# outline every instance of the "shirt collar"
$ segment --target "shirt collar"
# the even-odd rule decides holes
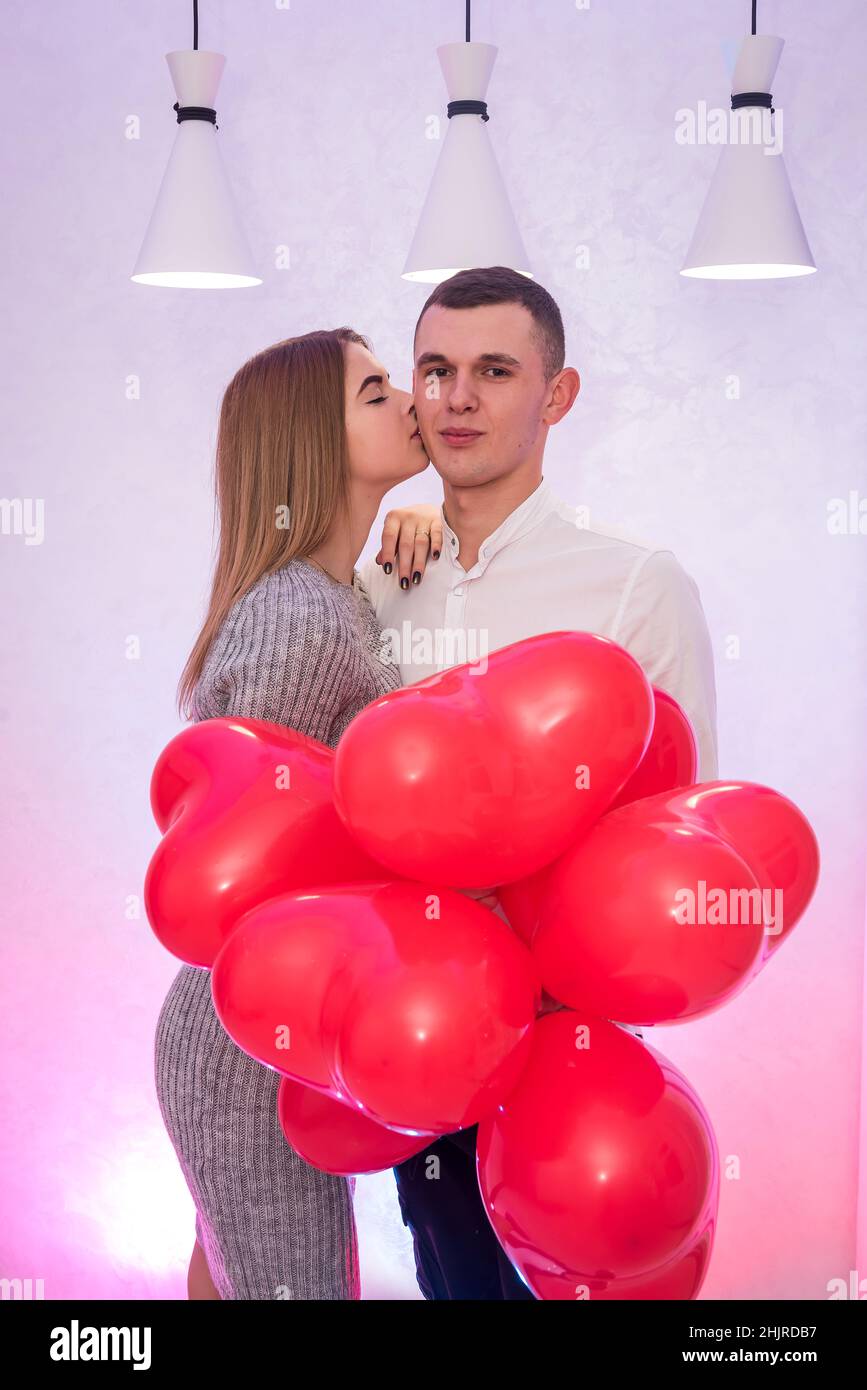
[[[506,545],[526,534],[554,508],[556,500],[547,483],[542,479],[537,487],[518,507],[514,509],[494,531],[483,540],[479,548],[479,560],[486,560]],[[451,552],[457,551],[458,537],[447,522],[441,509],[441,517],[446,544]]]

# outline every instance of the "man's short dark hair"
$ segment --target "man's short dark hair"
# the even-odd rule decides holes
[[[433,305],[457,309],[504,303],[520,303],[528,310],[534,320],[536,337],[542,358],[546,381],[563,369],[565,361],[565,335],[560,311],[554,299],[541,284],[506,266],[464,269],[436,285],[424,305],[417,321],[415,335],[425,311]]]

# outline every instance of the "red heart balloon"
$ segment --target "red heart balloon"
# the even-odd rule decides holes
[[[695,735],[687,716],[676,700],[666,692],[656,687],[652,687],[654,700],[654,720],[651,738],[640,764],[608,809],[612,809],[664,791],[693,785],[698,765],[698,753]]]
[[[709,1217],[694,1240],[683,1252],[656,1268],[627,1278],[587,1277],[575,1294],[570,1279],[540,1268],[534,1277],[539,1297],[543,1299],[560,1299],[576,1297],[588,1301],[685,1301],[697,1298],[709,1266],[713,1242],[714,1220]]]
[[[818,879],[820,859],[818,842],[808,820],[791,799],[762,784],[716,780],[653,797],[652,803],[643,803],[658,817],[706,828],[732,846],[751,869],[763,894],[766,923],[762,955],[758,966],[763,966],[795,926],[812,898]]]
[[[153,814],[164,836],[151,859],[145,882],[145,910],[155,934],[168,950],[188,964],[209,967],[239,916],[268,897],[313,882],[323,884],[346,879],[381,879],[382,867],[371,860],[348,833],[334,810],[332,792],[333,753],[329,747],[284,726],[258,720],[218,718],[191,724],[170,741],[158,759],[150,784]]]
[[[271,899],[241,918],[213,963],[212,989],[216,1013],[234,1041],[257,1060],[336,1097],[348,1097],[369,1119],[417,1135],[449,1132],[476,1123],[509,1093],[524,1066],[541,991],[532,958],[499,916],[456,891],[408,882],[378,882],[311,889]]]
[[[529,1060],[515,1089],[497,1111],[478,1125],[476,1168],[485,1207],[498,1239],[529,1287],[544,1299],[696,1297],[708,1264],[719,1199],[719,1159],[711,1122],[699,1099],[681,1073],[665,1057],[609,1022],[567,1010],[546,1016],[536,1024]]]
[[[803,914],[815,890],[819,869],[819,847],[814,833],[805,816],[790,799],[762,784],[716,780],[648,797],[609,813],[626,837],[630,823],[640,832],[653,822],[671,843],[672,834],[679,836],[690,830],[707,833],[732,849],[753,876],[754,884],[741,884],[754,895],[749,905],[754,922],[762,920],[762,945],[747,973],[741,975],[740,990],[767,962]],[[570,865],[574,913],[564,897],[560,907],[571,915],[573,929],[583,919],[586,926],[575,928],[587,935],[586,918],[599,894],[605,899],[597,925],[608,923],[619,897],[609,893],[598,872],[585,892],[580,878],[582,859],[576,848],[528,878],[498,889],[499,900],[514,931],[529,945],[543,916],[547,914],[546,895],[558,866]],[[563,955],[569,953],[568,931],[554,948]],[[633,883],[637,914],[643,890],[638,883]],[[579,972],[577,956],[572,962],[573,985]],[[551,979],[542,977],[546,990],[554,993]],[[592,1007],[602,1012],[600,999],[594,995]],[[611,871],[616,880],[620,870],[612,861]],[[647,952],[655,949],[649,939],[644,942]],[[650,876],[646,884],[659,883],[659,877]],[[641,1021],[616,1014],[620,1021]],[[737,956],[742,970],[744,951]],[[621,843],[621,853],[627,853],[625,841]],[[660,958],[657,963],[661,970],[666,963]],[[590,1007],[590,998],[580,1001]]]
[[[409,1136],[376,1123],[350,1104],[283,1076],[278,1087],[278,1117],[284,1136],[299,1156],[316,1168],[337,1175],[351,1175],[378,1172],[401,1163],[431,1143],[430,1136]]]
[[[611,810],[664,791],[693,785],[697,764],[697,745],[692,727],[679,704],[667,692],[652,686],[654,702],[654,722],[650,740],[640,764],[607,809]],[[538,905],[545,881],[546,867],[534,874],[501,886],[498,892],[513,929],[528,945],[535,929]]]
[[[529,906],[532,916],[523,926],[546,991],[560,1002],[606,1018],[639,1025],[678,1022],[707,1013],[733,997],[749,981],[762,950],[764,925],[756,898],[758,884],[746,863],[729,844],[706,827],[656,815],[652,797],[608,814],[541,875],[517,903],[518,911]],[[507,916],[516,908],[508,893],[499,895]]]
[[[270,898],[240,918],[215,958],[211,974],[212,997],[217,1015],[233,1040],[255,1060],[339,1099],[341,1090],[334,1077],[333,1056],[336,1032],[348,995],[358,986],[358,975],[370,970],[383,943],[375,932],[368,931],[366,940],[360,939],[365,924],[350,917],[357,900],[353,887],[336,888],[337,899],[316,888]],[[340,903],[346,903],[349,911],[340,912]]]
[[[347,728],[336,749],[334,786],[337,811],[368,853],[394,871],[411,878],[432,878],[461,888],[518,880],[554,858],[601,815],[639,764],[650,737],[653,714],[652,690],[640,666],[625,649],[599,635],[583,632],[558,632],[538,635],[493,652],[485,670],[471,662],[386,694],[363,710]]]

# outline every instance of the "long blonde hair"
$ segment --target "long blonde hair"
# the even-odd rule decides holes
[[[334,330],[318,330],[279,342],[257,353],[239,369],[225,390],[220,410],[215,467],[215,502],[219,525],[219,541],[207,614],[180,678],[177,699],[181,716],[191,716],[193,694],[212,642],[230,609],[260,578],[295,557],[308,555],[324,541],[338,516],[348,508],[348,474],[344,400],[345,378],[344,344],[352,341],[371,348],[364,336],[345,326]]]

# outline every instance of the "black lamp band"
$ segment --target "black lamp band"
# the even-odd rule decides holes
[[[450,120],[454,115],[467,114],[479,114],[483,121],[488,121],[487,105],[484,101],[472,100],[456,100],[448,103],[447,113]]]
[[[773,114],[775,109],[772,105],[772,94],[761,92],[748,92],[731,95],[731,106],[732,110],[751,106],[768,108]]]
[[[177,122],[180,123],[187,120],[199,120],[208,121],[216,126],[216,109],[194,106],[187,106],[181,107],[177,101],[173,107],[177,114]]]

